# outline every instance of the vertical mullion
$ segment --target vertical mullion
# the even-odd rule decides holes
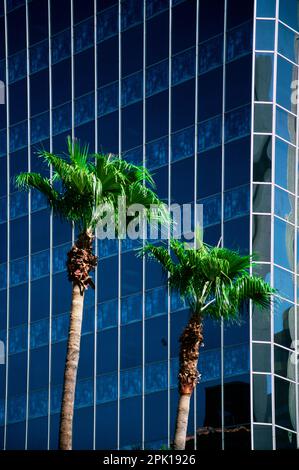
[[[53,282],[52,278],[53,274],[53,210],[51,210],[50,215],[50,248],[49,283],[49,353],[48,364],[49,368],[48,373],[48,430],[47,445],[48,451],[50,448],[51,417],[51,377],[52,355],[52,292]],[[49,62],[49,132],[49,140],[50,152],[53,153],[53,137],[52,110],[53,106],[52,91],[52,57],[51,34],[51,0],[48,0],[48,34],[49,54],[48,58]],[[50,179],[52,179],[53,173],[52,165],[50,168]]]
[[[7,290],[6,309],[7,307],[6,316],[6,324],[7,328],[6,335],[6,344],[5,359],[6,363],[5,380],[5,398],[4,421],[4,450],[6,449],[7,427],[8,396],[8,374],[9,362],[8,358],[9,348],[9,323],[10,317],[9,313],[10,309],[10,165],[9,161],[10,151],[10,134],[9,95],[9,82],[8,59],[8,53],[7,10],[7,0],[4,0],[4,12],[5,34],[5,67],[6,83],[5,92],[7,128],[6,129],[6,150],[7,166],[6,170],[7,186]]]
[[[75,134],[75,84],[74,61],[74,10],[73,1],[75,0],[71,0],[70,9],[71,7],[71,123],[72,127],[71,132],[72,142],[74,142]],[[75,238],[75,225],[76,224],[72,223],[72,244],[74,244]]]
[[[251,81],[252,79],[251,94],[251,123],[250,146],[250,233],[249,237],[250,249],[250,255],[254,254],[253,253],[253,225],[252,227],[253,221],[253,169],[254,147],[254,106],[255,84],[255,49],[256,19],[256,2],[254,2],[253,29],[252,61],[252,74]],[[251,450],[255,449],[254,448],[253,408],[254,395],[253,394],[253,379],[252,356],[252,303],[250,300],[249,311],[249,325],[250,359],[250,418],[251,440]],[[252,265],[250,265],[250,275],[254,274],[253,273]]]
[[[168,123],[168,187],[168,208],[170,211],[171,199],[171,132],[172,128],[171,123],[171,108],[172,110],[171,102],[172,92],[171,88],[172,84],[172,5],[172,0],[170,0],[169,3],[169,73],[168,78],[169,82],[168,95],[169,102],[168,104],[169,108]],[[168,320],[168,342],[167,375],[168,373],[167,383],[168,401],[167,399],[168,407],[168,447],[170,447],[171,439],[171,431],[170,427],[171,417],[170,415],[171,411],[171,402],[170,404],[171,396],[170,392],[171,378],[171,347],[170,349],[171,341],[171,304],[170,289],[168,284],[167,289],[167,296],[168,300],[167,304],[168,308],[167,312]],[[171,237],[171,227],[169,224],[168,231],[168,243]]]
[[[223,35],[223,66],[222,70],[223,74],[222,81],[222,127],[221,150],[222,155],[221,158],[221,246],[224,247],[224,202],[225,168],[225,122],[226,100],[225,98],[226,94],[226,46],[227,24],[227,0],[225,0],[224,5],[224,12]],[[225,447],[225,438],[224,429],[225,425],[224,400],[224,323],[222,317],[220,326],[221,330],[221,441],[222,451]]]
[[[144,451],[145,435],[145,296],[146,282],[145,261],[145,257],[142,257],[142,433],[142,444],[141,446]],[[146,167],[146,0],[143,0],[143,166]],[[144,248],[144,242],[146,234],[146,226],[144,230],[142,243]]]
[[[27,356],[26,401],[26,412],[25,435],[25,449],[27,449],[28,441],[28,430],[29,408],[30,368],[30,332],[31,324],[30,326],[31,312],[31,191],[29,191],[28,196],[28,322],[27,329]],[[28,171],[31,171],[30,151],[31,147],[31,137],[30,132],[31,128],[30,115],[30,67],[29,44],[29,28],[28,5],[28,0],[26,0],[25,6],[26,16],[26,70],[27,92],[27,133],[28,145],[27,149],[28,167]]]
[[[274,286],[274,201],[275,193],[274,195],[275,169],[275,145],[276,123],[276,105],[277,83],[277,56],[278,32],[279,0],[276,0],[275,29],[274,55],[273,76],[273,106],[272,110],[273,114],[272,119],[272,173],[271,178],[272,182],[271,203],[271,275],[271,285]],[[271,308],[271,373],[272,395],[272,444],[274,451],[276,448],[275,425],[275,400],[274,359],[274,307],[272,303]]]
[[[117,450],[120,446],[120,377],[121,355],[121,238],[118,241],[118,356],[117,387]],[[119,83],[118,98],[118,138],[119,158],[121,158],[122,149],[121,118],[121,74],[122,70],[121,57],[121,5],[123,1],[119,0],[118,7],[118,46],[119,62],[118,79]]]
[[[198,103],[198,82],[199,60],[199,0],[196,0],[196,34],[195,57],[195,112],[194,116],[195,120],[194,137],[194,231],[196,231],[197,225],[197,185],[198,163]],[[194,449],[197,450],[197,386],[194,389]],[[196,238],[194,238],[194,245],[196,249]]]
[[[97,393],[96,389],[97,373],[97,322],[98,286],[98,265],[95,270],[95,295],[94,304],[95,302],[94,311],[94,367],[93,398],[94,402],[93,419],[93,450],[97,449],[96,448],[96,403]],[[97,0],[94,0],[94,75],[95,97],[94,103],[95,109],[95,153],[99,152],[98,151],[98,142],[97,119],[97,100],[98,96],[97,89]],[[97,229],[95,227],[95,253],[97,257],[98,255]]]

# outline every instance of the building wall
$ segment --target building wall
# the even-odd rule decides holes
[[[255,14],[254,43],[255,68],[254,99],[252,119],[252,178],[254,183],[251,188],[253,214],[251,219],[252,229],[252,250],[260,253],[260,262],[256,268],[277,290],[281,300],[274,303],[271,309],[262,314],[253,310],[252,321],[252,368],[254,372],[252,379],[253,406],[252,413],[254,435],[253,442],[254,448],[284,448],[297,447],[298,443],[298,386],[298,367],[296,355],[298,334],[297,293],[297,273],[298,269],[297,240],[298,215],[297,211],[298,189],[298,109],[296,101],[292,100],[292,95],[298,82],[298,54],[299,2],[291,0],[287,1],[257,1]]]
[[[0,79],[6,83],[6,105],[0,107],[1,223],[0,337],[6,344],[6,366],[0,365],[0,446],[7,449],[57,449],[60,402],[69,313],[70,289],[65,270],[65,257],[73,237],[71,227],[52,216],[41,197],[32,191],[29,196],[14,189],[13,178],[18,172],[27,170],[48,172],[37,158],[36,151],[42,145],[53,152],[64,153],[66,137],[72,135],[90,144],[90,151],[114,152],[131,161],[145,164],[154,174],[159,195],[169,202],[188,203],[198,201],[204,205],[205,241],[217,244],[221,236],[223,245],[248,252],[250,244],[250,152],[253,1],[241,5],[237,0],[175,0],[171,2],[158,0],[96,0],[31,0],[1,0],[0,5]],[[79,366],[74,427],[74,448],[158,448],[171,442],[177,402],[176,379],[178,360],[178,338],[189,314],[177,297],[169,296],[159,269],[136,258],[131,241],[97,243],[96,250],[100,260],[95,276],[96,291],[88,291],[84,315],[81,358]],[[205,322],[205,343],[199,365],[202,378],[192,400],[189,431],[191,439],[197,428],[209,426],[221,429],[215,447],[230,447],[225,431],[239,425],[250,426],[249,372],[249,321],[245,311],[241,326],[233,326]]]

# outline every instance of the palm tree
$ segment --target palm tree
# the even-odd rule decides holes
[[[161,264],[163,269],[168,275],[168,282],[171,289],[178,292],[190,308],[190,319],[180,338],[179,371],[178,377],[179,399],[173,448],[179,450],[185,449],[191,395],[200,377],[198,370],[199,349],[203,344],[203,319],[208,316],[214,319],[237,320],[241,305],[250,299],[259,307],[266,308],[271,302],[271,296],[275,291],[260,277],[250,275],[248,270],[253,263],[252,256],[242,256],[238,253],[225,248],[218,247],[212,247],[202,242],[201,236],[197,233],[195,248],[177,240],[171,238],[169,248],[150,244],[145,245],[141,253],[155,259]]]
[[[72,449],[72,430],[76,381],[80,350],[80,344],[84,297],[85,290],[90,286],[94,289],[94,284],[90,274],[96,268],[97,258],[93,252],[93,243],[96,225],[101,221],[103,214],[99,209],[102,205],[109,205],[114,211],[116,220],[118,216],[118,197],[126,197],[127,207],[136,202],[144,207],[144,216],[151,217],[151,203],[162,210],[155,213],[163,219],[164,207],[152,189],[154,184],[151,176],[145,168],[131,164],[112,155],[97,154],[92,156],[88,154],[88,147],[81,147],[79,142],[68,139],[68,155],[63,158],[43,150],[39,152],[39,156],[43,158],[46,164],[52,167],[53,175],[51,179],[44,177],[40,174],[29,172],[19,174],[16,178],[17,187],[24,190],[35,189],[45,195],[52,211],[63,219],[74,223],[79,233],[78,237],[67,256],[67,263],[68,277],[72,285],[72,295],[68,341],[60,422],[59,445],[60,449],[67,450]]]

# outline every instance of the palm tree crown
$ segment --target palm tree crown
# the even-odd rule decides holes
[[[215,319],[233,320],[238,318],[240,308],[243,302],[250,299],[259,307],[264,308],[270,304],[272,295],[276,291],[259,276],[250,275],[249,269],[253,264],[253,258],[249,255],[241,256],[238,252],[220,247],[211,247],[197,238],[196,248],[192,248],[186,243],[174,239],[170,240],[170,251],[167,247],[147,244],[141,252],[158,261],[169,275],[168,280],[170,288],[179,293],[185,300],[193,312],[203,315],[211,316]]]
[[[66,159],[43,150],[38,153],[53,170],[52,178],[47,178],[38,173],[28,172],[19,174],[16,178],[16,184],[20,190],[34,188],[45,195],[54,213],[67,220],[75,223],[80,231],[94,230],[102,215],[98,207],[102,204],[108,204],[117,210],[118,197],[125,196],[127,206],[136,203],[144,206],[147,216],[152,205],[159,207],[161,220],[166,218],[164,206],[153,191],[154,183],[150,174],[144,167],[135,165],[119,158],[118,156],[110,154],[101,154],[89,155],[87,146],[81,147],[79,142],[68,139],[68,154]]]

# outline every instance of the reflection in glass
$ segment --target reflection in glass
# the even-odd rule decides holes
[[[274,58],[273,54],[264,54],[256,53],[255,58],[255,95],[254,97],[255,101],[273,101],[273,62]]]
[[[253,252],[258,254],[259,261],[264,262],[270,261],[271,236],[271,220],[270,216],[258,215],[254,215],[252,221],[252,234]]]
[[[296,404],[295,389],[296,385],[286,380],[275,377],[275,422],[276,424],[287,428],[292,430],[296,430]]]
[[[295,230],[293,226],[275,217],[274,220],[274,262],[287,269],[294,270],[294,244]]]
[[[295,340],[295,309],[293,304],[289,302],[280,300],[279,302],[274,302],[274,342],[280,344],[291,349],[293,340]]]
[[[254,109],[254,130],[255,132],[264,133],[268,133],[272,132],[272,105],[270,104],[264,104],[256,103]]]
[[[253,411],[254,415],[253,418],[255,422],[263,422],[267,423],[272,421],[272,412],[271,408],[272,396],[272,388],[271,375],[265,374],[261,375],[257,375],[253,374]]]
[[[278,107],[276,109],[276,134],[295,145],[296,142],[296,117]]]
[[[274,50],[274,38],[275,26],[275,22],[271,20],[257,20],[256,23],[256,50],[265,50],[270,51]]]
[[[298,43],[299,35],[282,24],[279,23],[278,28],[278,51],[280,53],[294,62],[298,63]]]
[[[292,192],[295,192],[295,174],[294,170],[295,166],[295,159],[296,155],[295,148],[278,138],[277,137],[275,144],[275,183],[280,186]]]

